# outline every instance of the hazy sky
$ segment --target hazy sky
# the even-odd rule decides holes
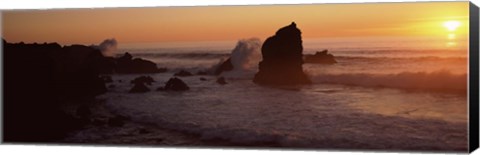
[[[386,3],[352,4],[292,5],[237,6],[187,7],[128,8],[114,9],[85,9],[65,10],[3,11],[3,37],[10,42],[58,42],[62,44],[80,43],[85,44],[96,44],[107,38],[115,38],[123,43],[183,41],[234,40],[243,38],[258,37],[262,40],[274,34],[277,29],[295,21],[300,29],[304,38],[355,37],[408,37],[412,36],[431,37],[444,37],[450,34],[456,37],[466,36],[468,29],[468,2],[423,2],[419,3]],[[444,25],[449,21],[453,21],[453,30]]]

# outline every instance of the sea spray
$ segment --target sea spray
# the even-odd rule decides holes
[[[231,56],[231,60],[233,67],[234,65],[234,70],[246,70],[257,69],[258,62],[261,60],[261,53],[260,49],[261,45],[261,41],[257,38],[252,38],[250,39],[243,39],[238,42],[236,46],[233,50]]]
[[[104,56],[108,57],[112,57],[115,56],[117,49],[117,43],[116,39],[112,38],[113,39],[106,39],[101,43],[100,43],[98,47]]]
[[[248,39],[243,39],[238,41],[236,47],[232,50],[231,57],[231,62],[233,66],[233,70],[222,73],[222,75],[228,78],[239,79],[243,79],[247,78],[248,79],[253,78],[254,74],[258,68],[258,64],[261,59],[261,43],[260,39],[256,38],[252,38]],[[225,61],[221,61],[222,64]]]

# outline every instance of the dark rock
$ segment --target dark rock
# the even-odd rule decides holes
[[[107,75],[103,75],[105,76],[100,76],[100,78],[102,78],[105,83],[109,83],[113,82],[112,77]]]
[[[151,85],[153,81],[154,82],[155,82],[152,77],[148,76],[141,76],[139,77],[138,77],[131,81],[132,84],[144,84]]]
[[[109,85],[108,88],[115,88],[117,86],[113,84],[111,85]]]
[[[233,66],[231,62],[231,58],[228,58],[228,59],[219,65],[216,69],[214,73],[216,75],[218,75],[225,71],[229,71],[233,70],[234,67]]]
[[[90,116],[91,115],[91,111],[89,107],[85,105],[82,105],[78,107],[76,111],[76,115],[82,118],[85,118]]]
[[[222,85],[228,84],[227,83],[224,77],[219,77],[221,78],[218,78],[216,82]]]
[[[188,76],[193,76],[193,74],[187,71],[183,70],[180,71],[174,74],[174,76],[181,76],[179,77]]]
[[[144,83],[135,83],[135,85],[130,89],[129,93],[142,93],[150,91],[150,90],[147,86],[146,87]]]
[[[103,57],[100,51],[83,45],[61,46],[57,43],[39,44],[19,44],[3,42],[3,73],[4,77],[3,88],[4,97],[3,104],[3,140],[7,142],[49,142],[61,140],[70,132],[83,127],[83,121],[63,111],[61,107],[66,104],[87,99],[91,99],[98,95],[106,92],[105,82],[99,76],[98,72],[99,64]]]
[[[317,52],[313,55],[306,55],[305,58],[305,63],[309,63],[326,64],[333,64],[337,63],[333,55],[328,53],[328,50],[324,50],[320,52]]]
[[[119,83],[122,83],[124,81],[122,80],[118,80]]]
[[[202,81],[206,81],[207,79],[203,77],[201,77],[200,80]]]
[[[270,37],[266,40],[262,46],[262,60],[259,64],[259,70],[255,76],[253,81],[258,84],[273,85],[281,85],[304,84],[309,84],[312,82],[310,80],[304,72],[302,67],[303,61],[303,48],[302,44],[301,31],[297,28],[295,23],[293,21],[290,25],[282,28],[278,30],[274,36]]]
[[[154,73],[165,72],[167,68],[157,68],[156,64],[150,61],[139,58],[137,58],[133,59],[133,56],[129,53],[127,52],[122,56],[116,59],[116,66],[115,71],[118,73],[124,74],[141,73]]]
[[[124,125],[128,119],[127,117],[121,116],[116,116],[114,117],[109,119],[108,121],[108,125],[112,127],[120,127],[124,126]]]
[[[189,88],[186,83],[185,83],[180,79],[176,77],[172,78],[170,78],[167,82],[164,88],[164,90],[182,91],[190,90],[189,89]]]
[[[157,91],[164,91],[166,89],[164,87],[160,87],[155,90]]]

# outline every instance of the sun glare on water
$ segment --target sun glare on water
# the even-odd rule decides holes
[[[457,45],[456,41],[456,34],[454,33],[461,24],[459,21],[451,20],[452,21],[447,21],[443,23],[443,26],[450,32],[447,36],[448,40],[449,40],[446,45],[448,47],[453,47]]]
[[[444,28],[445,27],[450,31],[454,31],[459,27],[461,23],[458,21],[447,21],[443,23]]]

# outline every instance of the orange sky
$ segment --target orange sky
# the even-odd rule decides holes
[[[295,21],[301,30],[303,38],[352,37],[402,37],[406,36],[443,37],[453,33],[458,37],[466,36],[468,32],[468,2],[421,2],[417,3],[386,3],[350,4],[293,5],[234,6],[190,7],[127,8],[115,9],[85,9],[65,10],[3,11],[3,37],[10,42],[58,42],[62,44],[80,43],[85,44],[97,44],[107,38],[115,38],[122,43],[182,41],[233,40],[244,38],[257,37],[263,39],[274,34],[277,29]],[[443,25],[444,21],[460,21],[460,25],[455,31],[449,32]]]

